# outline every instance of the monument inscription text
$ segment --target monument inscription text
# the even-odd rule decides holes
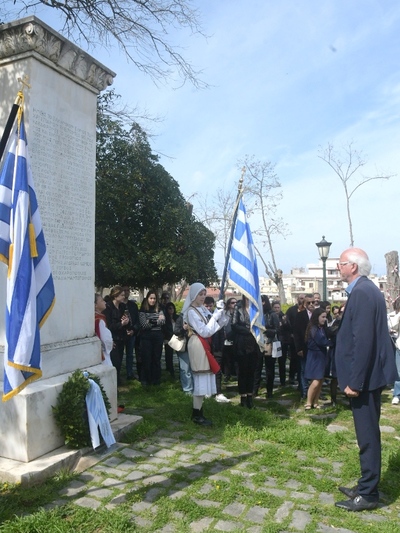
[[[95,142],[95,135],[53,115],[46,111],[34,107],[31,111],[28,143],[32,162],[32,171],[41,214],[44,233],[54,278],[61,280],[93,280],[94,244],[93,226],[94,208],[93,200],[94,196]]]

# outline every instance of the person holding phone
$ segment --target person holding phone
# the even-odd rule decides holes
[[[158,301],[157,294],[154,290],[149,290],[141,305],[139,317],[141,328],[141,337],[140,348],[142,364],[140,380],[143,386],[152,385],[159,385],[161,381],[161,359],[163,346],[164,336],[162,329],[165,323],[165,315]]]

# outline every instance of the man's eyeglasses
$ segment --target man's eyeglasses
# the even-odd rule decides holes
[[[348,264],[353,264],[353,262],[349,261],[345,261],[347,262],[339,262],[337,263],[337,267],[340,268],[342,266],[344,266]]]
[[[306,301],[305,303],[306,305],[315,304],[315,301]]]

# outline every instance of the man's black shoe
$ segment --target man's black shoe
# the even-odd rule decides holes
[[[358,486],[356,485],[355,487],[349,488],[341,486],[339,487],[339,491],[340,491],[344,494],[349,498],[353,500],[358,494]]]
[[[335,506],[339,508],[345,509],[349,511],[355,512],[375,509],[379,505],[378,501],[369,502],[360,495],[358,495],[353,499],[345,501],[335,502]]]

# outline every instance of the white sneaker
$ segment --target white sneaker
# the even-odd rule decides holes
[[[394,396],[392,400],[392,405],[396,405],[400,403],[400,398],[398,396]]]
[[[225,395],[221,394],[217,394],[215,398],[215,400],[219,403],[230,403],[230,401]]]

